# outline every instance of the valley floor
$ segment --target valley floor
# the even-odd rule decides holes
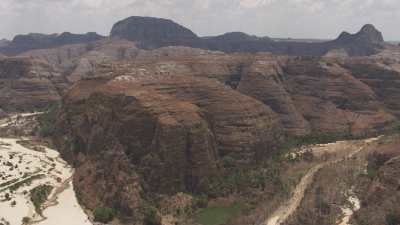
[[[88,217],[78,203],[71,181],[73,170],[65,161],[61,159],[58,152],[45,146],[42,146],[27,138],[20,137],[18,138],[0,138],[0,223],[8,225],[34,224],[43,225],[91,225]],[[45,187],[49,187],[50,192],[47,196],[43,194]],[[0,126],[8,126],[13,122],[9,122]],[[34,195],[34,190],[37,190],[38,195]]]

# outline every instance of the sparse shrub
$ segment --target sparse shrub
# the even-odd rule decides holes
[[[225,169],[226,168],[231,168],[235,167],[235,160],[231,157],[229,156],[225,156],[224,158],[223,156],[222,163]]]
[[[399,133],[400,135],[400,122],[396,122],[393,126],[393,130],[395,133]]]
[[[95,208],[93,212],[94,220],[96,222],[107,223],[113,220],[115,215],[115,211],[113,209],[106,207],[97,207],[99,208]]]
[[[400,223],[400,215],[393,212],[389,213],[386,216],[386,224],[389,225],[399,225]]]
[[[297,148],[305,145],[320,144],[324,144],[333,142],[352,138],[353,137],[349,134],[329,133],[319,133],[315,134],[311,134],[303,136],[295,137],[291,137],[286,140],[286,142],[281,145],[280,150],[281,151],[277,151],[276,155],[273,156],[274,161],[280,161],[282,158],[282,156],[286,155],[289,150],[293,148]]]
[[[28,224],[31,222],[31,218],[27,217],[23,217],[22,222],[23,225]]]
[[[368,155],[367,160],[368,160],[367,171],[368,175],[370,178],[374,178],[377,174],[380,167],[384,165],[384,163],[390,159],[390,158],[388,155],[376,152],[371,153],[373,154]]]
[[[192,205],[195,208],[206,208],[208,204],[208,196],[205,194],[199,194],[201,195],[194,196]]]
[[[312,162],[314,159],[314,155],[312,151],[311,150],[307,150],[307,152],[306,150],[302,156],[303,160],[307,162]]]
[[[144,207],[144,225],[161,225],[161,219],[157,212],[157,209],[151,206],[148,206]]]
[[[316,207],[321,213],[326,215],[330,213],[330,206],[323,198],[323,191],[322,187],[318,187],[316,190],[315,195],[315,203]]]

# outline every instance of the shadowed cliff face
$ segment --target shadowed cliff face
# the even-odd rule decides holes
[[[278,117],[271,109],[260,102],[244,95],[210,79],[198,78],[188,75],[155,76],[150,79],[145,77],[127,77],[122,75],[108,81],[90,80],[80,82],[73,87],[64,98],[64,105],[59,115],[57,141],[63,156],[76,164],[76,175],[75,184],[89,206],[94,206],[96,202],[105,202],[110,204],[117,198],[124,205],[134,208],[135,197],[130,192],[138,193],[138,187],[132,190],[115,190],[114,186],[121,187],[122,183],[112,183],[107,171],[89,169],[103,163],[108,168],[120,168],[115,179],[119,180],[119,174],[124,174],[125,178],[134,180],[137,173],[142,181],[141,186],[146,192],[157,193],[167,193],[207,191],[210,179],[220,176],[222,171],[221,162],[226,157],[233,159],[236,165],[251,166],[275,152],[282,138],[282,128]],[[88,187],[101,184],[106,191]],[[78,177],[99,177],[96,181],[78,178]],[[125,200],[124,196],[133,196]]]

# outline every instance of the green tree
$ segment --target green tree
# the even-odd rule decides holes
[[[115,216],[115,212],[113,209],[106,207],[97,207],[93,212],[94,217],[94,221],[103,223],[107,223],[113,220]]]

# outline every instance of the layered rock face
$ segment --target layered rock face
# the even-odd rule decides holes
[[[61,73],[53,69],[50,65],[27,58],[19,57],[15,58],[6,58],[0,59],[0,108],[6,111],[24,111],[44,107],[53,102],[59,101],[63,92],[69,84],[65,80]]]
[[[12,105],[16,102],[26,102],[32,105],[43,105],[46,99],[58,100],[67,87],[79,80],[94,77],[112,77],[121,73],[151,77],[160,74],[190,74],[191,76],[216,80],[241,93],[261,101],[279,115],[286,132],[291,135],[304,135],[314,132],[349,133],[360,135],[367,133],[381,131],[386,124],[399,117],[398,90],[397,85],[400,73],[397,67],[398,63],[388,64],[387,59],[359,58],[350,58],[346,60],[339,58],[324,58],[275,56],[267,54],[228,54],[184,47],[168,47],[149,51],[136,48],[132,42],[127,41],[106,40],[87,45],[72,45],[54,49],[36,50],[24,53],[25,61],[31,61],[40,67],[36,72],[36,80],[47,80],[51,77],[49,86],[55,86],[57,91],[53,92],[54,88],[49,88],[50,91],[42,92],[42,98],[33,98],[29,95],[3,95],[3,105]],[[10,86],[12,80],[28,80],[33,76],[29,73],[8,73],[8,93],[17,93],[21,91],[20,86]],[[40,89],[42,84],[30,83],[31,89]],[[15,69],[32,67],[17,64],[13,64]],[[123,60],[130,61],[126,66],[122,63],[112,63]]]
[[[388,112],[389,112],[398,117],[400,116],[400,97],[398,93],[400,89],[400,71],[397,70],[397,64],[393,67],[381,63],[377,63],[373,61],[354,60],[344,66],[352,72],[353,76],[370,87],[376,95],[376,99],[384,104]]]
[[[120,168],[120,173],[132,180],[139,174],[143,182],[141,187],[146,191],[157,193],[176,193],[180,191],[198,192],[207,190],[211,178],[221,175],[221,161],[227,157],[233,159],[238,165],[249,166],[269,156],[275,151],[282,139],[282,128],[278,117],[269,107],[254,99],[233,90],[214,80],[194,77],[189,74],[175,75],[162,74],[151,76],[121,74],[110,80],[86,80],[78,83],[66,94],[58,126],[57,141],[63,155],[77,165],[75,184],[91,207],[96,202],[104,202],[111,204],[116,198],[123,206],[136,207],[125,196],[131,196],[129,190],[116,190],[115,186],[122,187],[120,183],[111,182],[111,178],[105,170],[91,170],[97,164],[107,165],[106,168]],[[97,181],[80,180],[80,177],[88,176],[91,172],[90,177],[99,177]],[[104,190],[95,188],[87,182],[104,187]]]

